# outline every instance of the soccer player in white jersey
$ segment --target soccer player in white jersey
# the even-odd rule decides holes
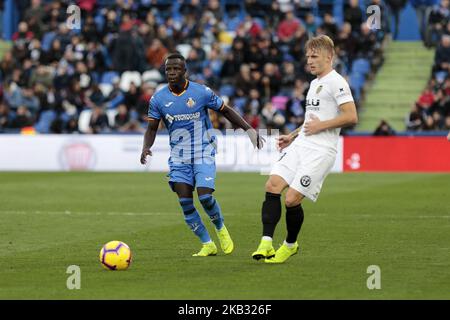
[[[311,82],[306,101],[305,124],[288,135],[281,135],[278,139],[278,148],[282,153],[279,159],[273,166],[268,180],[265,186],[265,200],[262,206],[262,213],[263,235],[259,246],[252,256],[256,260],[264,258],[266,263],[282,263],[300,250],[297,240],[304,218],[304,213],[301,203],[305,197],[315,202],[318,197],[324,180],[334,165],[337,150],[340,128],[349,125],[355,125],[358,120],[355,104],[348,84],[345,79],[333,69],[332,64],[334,53],[334,43],[327,35],[321,35],[308,40],[306,44],[306,52],[307,64],[311,73],[318,77]],[[272,244],[273,234],[281,216],[281,193],[287,188],[285,198],[287,235],[285,241],[276,252]]]

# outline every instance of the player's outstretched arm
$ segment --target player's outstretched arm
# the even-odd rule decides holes
[[[250,124],[249,124],[232,108],[225,104],[220,110],[224,117],[237,127],[242,129],[246,131],[249,136],[252,143],[254,147],[261,149],[265,140],[259,134],[256,130],[252,128]]]
[[[152,146],[154,142],[159,125],[160,120],[158,119],[149,118],[148,121],[148,125],[146,131],[144,135],[144,139],[142,151],[140,159],[141,164],[146,164],[147,160],[146,161],[147,156],[151,156],[152,154],[151,150],[150,149]]]
[[[356,108],[354,102],[348,102],[340,105],[340,114],[336,117],[332,119],[328,120],[322,121],[316,116],[312,114],[309,121],[308,121],[303,125],[304,129],[305,135],[310,135],[315,134],[324,130],[343,127],[351,125],[354,125],[358,123],[358,118]]]

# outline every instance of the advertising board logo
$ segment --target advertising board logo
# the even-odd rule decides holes
[[[89,170],[94,168],[96,160],[95,150],[86,142],[77,141],[75,142],[70,142],[64,145],[60,151],[60,163],[62,168],[66,170],[72,170],[76,171]]]

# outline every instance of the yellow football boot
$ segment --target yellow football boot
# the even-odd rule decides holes
[[[193,256],[198,257],[215,256],[217,253],[217,248],[214,242],[210,242],[210,243],[204,243],[201,249],[198,253],[193,254]]]
[[[261,240],[261,241],[257,249],[252,255],[253,259],[258,260],[262,259],[263,258],[269,258],[274,256],[275,255],[275,251],[272,245],[272,241],[270,240]]]
[[[296,241],[294,245],[291,249],[285,244],[284,244],[276,251],[274,256],[271,258],[266,258],[265,261],[267,263],[284,263],[287,259],[293,255],[297,254],[299,250],[299,247],[297,242]]]

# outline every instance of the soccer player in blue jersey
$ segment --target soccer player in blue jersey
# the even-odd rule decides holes
[[[255,147],[262,148],[264,139],[233,109],[228,106],[209,87],[187,80],[185,58],[177,53],[169,55],[165,61],[165,72],[168,84],[156,92],[150,100],[148,114],[149,123],[144,136],[143,147],[140,160],[142,164],[146,164],[146,157],[152,155],[151,148],[155,139],[160,120],[164,122],[170,134],[171,155],[169,159],[169,183],[173,191],[177,193],[186,224],[203,243],[201,250],[192,256],[208,256],[217,254],[217,248],[204,225],[200,216],[193,203],[193,192],[196,187],[200,202],[213,223],[220,242],[221,247],[225,254],[230,254],[234,248],[234,244],[224,223],[224,219],[219,204],[212,194],[215,189],[215,178],[216,174],[215,159],[215,136],[210,134],[212,127],[208,112],[208,108],[219,112],[235,126],[246,131]]]

